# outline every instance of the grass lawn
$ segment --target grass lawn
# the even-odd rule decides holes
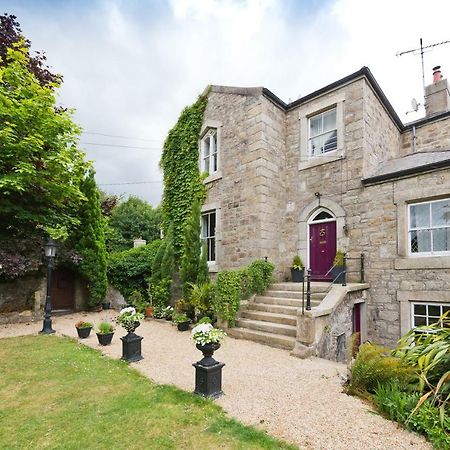
[[[226,416],[222,409],[213,403],[173,387],[155,384],[123,362],[103,357],[101,353],[67,338],[52,336],[27,336],[0,340],[0,449],[11,449],[203,449],[291,449],[296,448],[270,437],[265,433],[244,425]]]

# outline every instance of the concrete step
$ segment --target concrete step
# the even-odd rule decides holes
[[[302,300],[294,298],[283,298],[264,296],[256,296],[254,303],[260,303],[276,305],[285,306],[293,306],[298,308],[302,306]],[[321,303],[321,298],[320,300],[314,299],[316,300],[311,300],[311,305],[316,306]],[[305,306],[306,304],[306,297],[305,299]],[[253,307],[251,306],[248,308],[250,309]]]
[[[295,291],[271,290],[267,290],[264,294],[264,296],[272,297],[287,298],[292,298],[301,299],[303,294],[302,291]],[[321,300],[325,297],[326,293],[312,292],[311,294],[311,298],[313,299],[317,299]],[[306,290],[305,292],[305,299],[306,297]]]
[[[289,315],[296,315],[297,313],[298,307],[294,306],[286,306],[273,304],[257,303],[252,303],[250,307],[249,311],[261,311],[271,313]]]
[[[274,283],[269,286],[269,290],[286,291],[293,291],[302,292],[302,283],[294,283]],[[326,282],[311,282],[311,292],[325,292],[330,287],[330,283]],[[305,291],[306,289],[306,282],[305,284]]]
[[[261,311],[248,310],[241,313],[241,318],[248,319],[265,322],[281,324],[285,325],[296,326],[297,324],[296,310],[293,311],[292,315],[273,313]]]
[[[246,328],[254,330],[261,331],[273,334],[277,334],[294,337],[296,336],[296,326],[287,325],[276,323],[267,322],[242,318],[236,320],[236,325],[241,328]]]
[[[273,347],[291,350],[294,348],[295,342],[295,338],[288,336],[276,334],[244,328],[231,328],[227,330],[227,335],[235,338],[244,339],[268,345]]]

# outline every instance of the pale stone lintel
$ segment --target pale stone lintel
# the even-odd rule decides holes
[[[208,176],[203,182],[203,184],[208,184],[214,181],[216,181],[222,178],[222,171],[219,170],[219,171],[213,173]]]
[[[215,273],[219,272],[219,267],[217,263],[215,262],[208,262],[208,268],[210,273]]]
[[[450,256],[426,256],[424,257],[397,258],[396,258],[394,262],[394,266],[397,270],[420,269],[450,269]]]
[[[342,149],[339,149],[334,152],[329,152],[335,154],[331,156],[328,155],[312,157],[306,161],[300,162],[298,168],[299,171],[305,170],[310,168],[327,164],[332,163],[339,160],[345,159],[344,152]]]

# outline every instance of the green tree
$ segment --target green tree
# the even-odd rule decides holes
[[[87,201],[83,203],[79,211],[80,225],[72,237],[75,249],[79,252],[82,258],[79,268],[81,273],[88,281],[88,290],[89,294],[88,301],[89,306],[94,306],[100,304],[105,297],[107,286],[107,257],[105,244],[104,227],[104,219],[101,212],[99,192],[96,185],[94,176],[95,172],[91,169],[81,184],[81,189],[85,196]]]
[[[190,283],[193,284],[197,283],[198,279],[199,271],[201,260],[201,225],[200,221],[201,217],[201,209],[199,200],[195,200],[193,204],[190,217],[185,229],[183,247],[183,254],[181,259],[180,272],[180,276],[182,284],[183,296],[187,299],[190,289]]]
[[[80,128],[72,121],[72,111],[56,108],[55,89],[59,88],[59,81],[53,81],[43,85],[29,69],[30,59],[28,49],[22,40],[7,48],[6,61],[1,60],[0,71],[0,215],[0,235],[8,236],[35,234],[37,230],[53,230],[54,234],[61,234],[61,230],[69,232],[79,224],[77,213],[81,204],[85,198],[79,187],[89,165],[84,158],[85,154],[76,147]]]
[[[112,210],[109,220],[108,225],[111,229],[108,233],[108,251],[119,251],[132,248],[134,238],[140,238],[145,239],[148,243],[160,237],[161,215],[161,211],[159,207],[155,208],[145,201],[136,197],[132,196],[127,200],[120,203]]]

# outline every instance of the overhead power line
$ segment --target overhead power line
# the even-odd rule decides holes
[[[95,135],[109,137],[114,138],[127,139],[144,141],[153,142],[161,142],[161,140],[132,137],[120,135],[114,135],[105,133],[97,132],[92,132],[84,131],[84,134]]]
[[[86,145],[90,145],[108,147],[127,148],[131,149],[150,150],[157,150],[162,151],[162,147],[143,147],[133,146],[114,144],[97,143],[91,142],[81,142],[80,140],[80,144]]]
[[[130,182],[110,183],[98,183],[99,186],[108,186],[127,185],[132,185],[151,184],[161,183],[164,181],[162,180],[158,181],[146,181],[134,182]]]

